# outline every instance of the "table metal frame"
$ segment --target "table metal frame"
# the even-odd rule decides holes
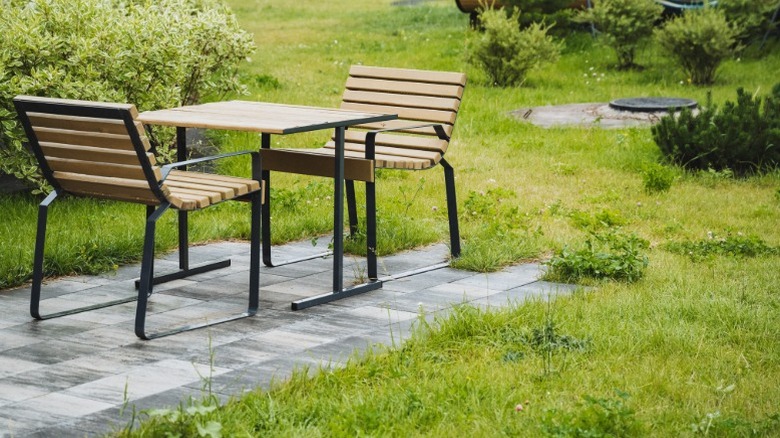
[[[346,127],[397,119],[396,114],[378,114],[336,109],[274,104],[257,102],[232,101],[190,106],[141,113],[138,119],[148,125],[176,126],[177,130],[177,158],[181,161],[186,160],[187,151],[186,138],[186,127],[259,132],[261,136],[261,148],[271,148],[271,134],[284,135],[328,129],[334,129],[335,153],[334,184],[334,207],[333,280],[330,292],[294,301],[291,306],[294,311],[382,288],[382,281],[378,279],[345,288],[343,275],[344,261],[343,253],[344,217],[344,143]],[[229,260],[193,268],[189,268],[188,245],[188,212],[179,211],[179,262],[181,270],[192,275],[193,271],[204,272],[229,265]],[[262,170],[262,177],[265,183],[265,201],[262,208],[262,241],[267,242],[270,237],[270,171]],[[253,116],[260,110],[283,110],[301,114],[299,119],[283,120],[261,119]],[[242,106],[249,111],[244,118],[234,114],[230,121],[218,116],[219,120],[212,120],[209,116],[229,108]],[[323,120],[312,116],[326,112],[329,119]],[[271,267],[270,254],[264,255],[265,263]],[[166,278],[155,282],[169,281],[175,278]],[[173,274],[179,278],[179,272]]]

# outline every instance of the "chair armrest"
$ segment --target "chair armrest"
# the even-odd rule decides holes
[[[199,158],[178,162],[168,164],[161,167],[162,176],[161,181],[165,180],[169,173],[176,168],[208,161],[213,161],[219,159],[241,155],[253,154],[253,179],[260,179],[258,178],[254,178],[255,174],[255,161],[259,159],[259,153],[256,151],[246,150],[242,151],[234,152]],[[254,155],[258,156],[256,159]]]
[[[439,139],[449,141],[450,137],[446,135],[442,125],[440,124],[430,123],[432,124],[427,124],[407,126],[374,130],[367,132],[365,140],[366,150],[366,154],[365,158],[370,160],[375,158],[375,143],[377,134],[387,132],[398,131],[418,128],[433,127]]]

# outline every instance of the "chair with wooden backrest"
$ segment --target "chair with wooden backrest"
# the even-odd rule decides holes
[[[135,334],[142,339],[149,339],[253,315],[257,311],[259,295],[260,225],[262,197],[259,153],[247,151],[202,158],[162,166],[158,166],[135,107],[130,104],[105,103],[26,96],[17,96],[14,100],[15,107],[45,178],[54,189],[39,206],[31,299],[31,315],[38,320],[47,319],[137,300]],[[184,212],[201,209],[224,200],[242,200],[251,202],[251,258],[248,311],[236,315],[147,335],[145,328],[147,302],[158,279],[153,278],[155,225],[160,216],[170,207]],[[116,200],[147,205],[147,216],[140,278],[137,296],[45,315],[40,314],[41,286],[44,275],[43,269],[45,238],[49,204],[61,194]],[[195,163],[224,157],[252,153],[253,179],[209,174],[176,169]],[[175,278],[205,271],[201,269],[187,269]],[[204,270],[230,265],[226,262],[210,266]]]
[[[416,170],[429,169],[440,163],[444,169],[452,257],[458,257],[461,251],[458,227],[453,169],[443,157],[448,148],[467,78],[462,73],[361,66],[351,66],[340,108],[374,113],[397,114],[398,120],[352,127],[345,134],[345,165],[346,189],[351,233],[356,232],[357,220],[354,180],[364,181],[366,185],[366,222],[368,275],[372,280],[378,277],[376,265],[376,216],[374,172],[365,172],[365,161],[369,160],[375,168],[386,168]],[[266,204],[263,212],[268,212],[269,191],[268,171],[280,171],[321,176],[333,176],[334,141],[320,149],[261,149],[266,186]],[[263,259],[265,264],[271,266],[270,247],[270,218],[264,213]]]

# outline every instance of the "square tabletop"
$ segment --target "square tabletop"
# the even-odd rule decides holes
[[[380,114],[338,109],[235,100],[236,101],[217,102],[144,112],[139,115],[138,120],[146,124],[244,131],[260,132],[268,134],[287,134],[379,122],[396,119],[397,114]]]

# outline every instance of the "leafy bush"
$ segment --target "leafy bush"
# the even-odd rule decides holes
[[[739,31],[738,38],[740,42],[746,43],[755,38],[762,37],[771,25],[771,17],[777,6],[776,0],[718,0],[718,9],[723,10],[727,19],[735,25]]]
[[[642,172],[644,189],[647,194],[660,193],[668,191],[671,187],[675,178],[674,170],[659,164],[654,164],[646,167]]]
[[[519,9],[522,13],[519,20],[521,28],[525,28],[529,27],[534,23],[540,23],[555,24],[556,28],[566,28],[571,19],[573,11],[571,8],[572,0],[508,0],[503,2]]]
[[[45,1],[5,0],[0,18],[0,170],[41,186],[42,181],[33,158],[23,145],[24,135],[17,121],[12,99],[17,94],[135,103],[141,111],[198,102],[205,94],[219,94],[244,90],[237,80],[237,65],[254,50],[252,36],[240,29],[235,18],[221,0],[162,0],[153,2],[141,0],[49,0]],[[166,135],[152,137],[163,156],[171,136],[169,129]]]
[[[593,23],[606,40],[608,44],[612,46],[617,55],[619,69],[627,69],[635,67],[635,53],[642,43],[652,35],[655,23],[661,16],[664,7],[652,0],[594,0],[593,7],[583,11],[576,17],[577,21]]]
[[[519,11],[515,11],[508,18],[504,12],[489,9],[481,12],[480,17],[484,27],[484,32],[480,34],[474,45],[469,57],[470,62],[479,66],[486,72],[494,84],[500,86],[509,86],[520,85],[525,81],[527,73],[534,68],[546,62],[556,62],[560,53],[560,47],[547,33],[549,27],[540,23],[535,23],[521,31],[518,26],[518,22],[520,15]]]
[[[763,171],[775,168],[780,162],[780,82],[773,87],[771,95],[763,99],[759,96],[754,96],[738,88],[736,102],[727,101],[721,110],[709,100],[697,115],[688,109],[684,110],[676,117],[671,115],[663,117],[658,124],[652,127],[653,138],[667,159],[689,169],[724,171],[729,169],[739,175],[757,171]]]
[[[735,52],[739,32],[738,27],[728,22],[723,10],[709,7],[688,11],[669,21],[663,28],[656,30],[655,35],[657,40],[663,49],[682,66],[691,83],[698,85],[713,84],[717,69],[723,61]]]
[[[706,239],[695,241],[671,242],[665,245],[665,249],[671,252],[682,255],[687,255],[694,261],[706,259],[716,255],[730,256],[735,257],[754,257],[766,255],[780,255],[780,248],[771,246],[761,239],[755,236],[745,236],[740,233],[735,235],[728,233],[724,238],[710,232]]]
[[[546,263],[550,269],[546,275],[546,279],[568,282],[576,282],[585,278],[602,279],[611,279],[632,282],[638,280],[644,275],[644,271],[648,264],[648,259],[643,250],[648,249],[649,243],[633,234],[628,235],[612,230],[599,233],[594,233],[586,240],[584,248],[576,249],[565,247],[557,253]]]

